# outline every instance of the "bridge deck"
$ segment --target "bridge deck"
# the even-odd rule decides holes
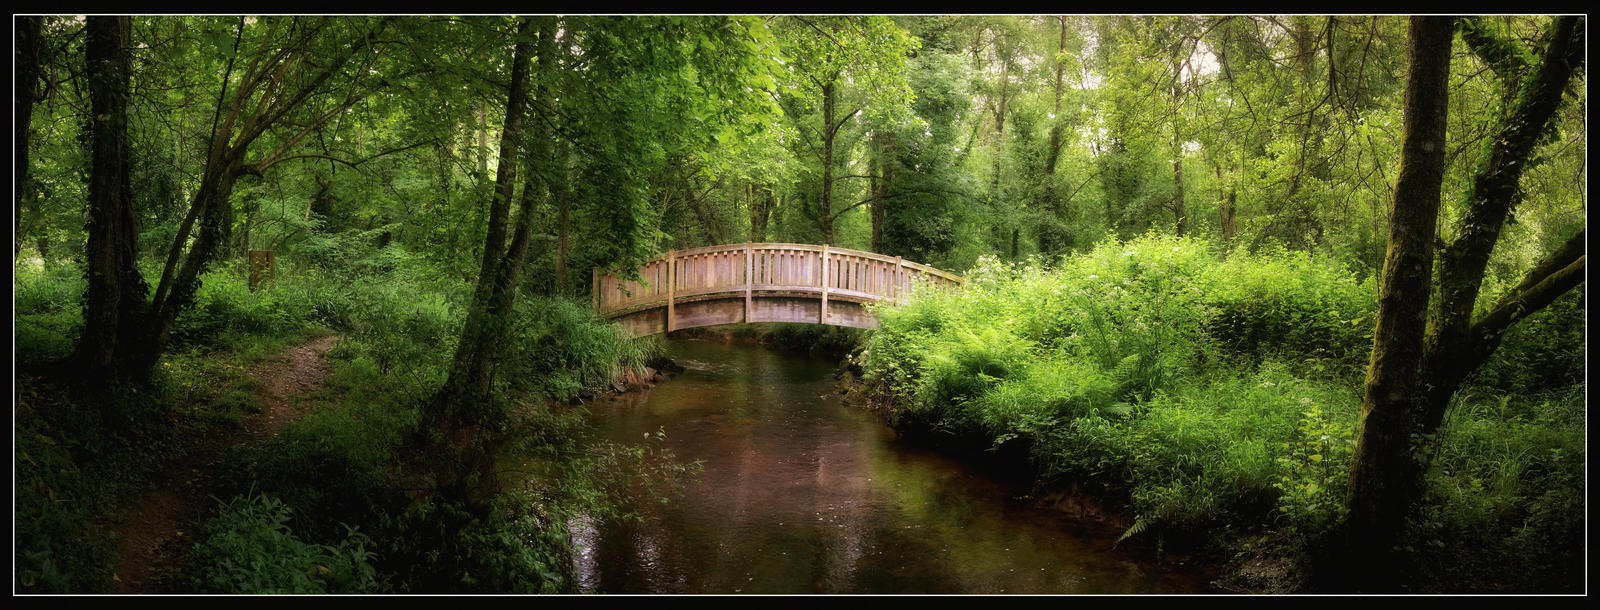
[[[869,252],[817,245],[776,243],[744,243],[671,251],[661,258],[646,262],[639,270],[638,281],[627,280],[593,270],[594,307],[603,316],[621,321],[637,336],[700,326],[745,322],[805,322],[858,327],[875,327],[876,321],[863,305],[870,303],[903,300],[915,284],[955,287],[963,281],[961,277],[926,265]]]

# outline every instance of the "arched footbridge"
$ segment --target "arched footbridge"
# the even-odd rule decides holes
[[[619,322],[637,337],[680,329],[735,323],[772,322],[814,323],[861,328],[876,327],[877,321],[864,305],[883,301],[902,302],[916,285],[954,288],[964,279],[954,274],[897,257],[828,246],[779,243],[743,243],[670,251],[664,257],[646,262],[638,271],[639,282],[593,271],[594,308],[603,316]]]

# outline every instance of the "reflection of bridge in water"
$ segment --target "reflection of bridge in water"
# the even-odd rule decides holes
[[[916,284],[952,287],[961,284],[962,277],[925,265],[868,252],[816,245],[765,243],[748,243],[713,246],[670,252],[663,258],[646,262],[639,270],[640,281],[630,281],[594,271],[594,307],[602,316],[616,320],[637,336],[695,327],[748,322],[793,322],[869,328],[878,322],[863,305],[884,301],[902,301]]]

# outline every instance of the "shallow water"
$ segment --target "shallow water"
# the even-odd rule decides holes
[[[1091,534],[1060,514],[1033,508],[1018,496],[1026,492],[943,456],[904,444],[871,414],[843,405],[835,393],[832,364],[750,346],[673,340],[668,355],[688,370],[659,387],[592,406],[594,437],[624,443],[641,443],[645,435],[665,430],[664,444],[682,461],[703,460],[704,468],[671,504],[639,506],[643,521],[633,523],[592,522],[578,528],[578,571],[584,589],[611,593],[1176,593],[1200,591],[1197,576],[1177,574],[1114,549],[1104,530]]]

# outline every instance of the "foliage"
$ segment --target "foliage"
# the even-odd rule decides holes
[[[16,533],[14,585],[16,591],[27,593],[66,593],[96,590],[104,586],[114,568],[107,552],[111,546],[95,521],[96,500],[91,480],[76,465],[68,448],[59,441],[28,427],[19,427],[16,436],[15,454],[17,461],[14,514]]]
[[[1578,591],[1584,571],[1583,475],[1586,455],[1585,400],[1577,387],[1539,397],[1487,396],[1468,393],[1455,404],[1439,432],[1437,452],[1426,476],[1424,508],[1401,545],[1425,580],[1438,581],[1441,589],[1464,591]],[[1526,567],[1506,573],[1505,564]]]
[[[778,323],[766,328],[762,338],[765,343],[782,350],[804,353],[811,357],[836,361],[841,360],[858,346],[866,336],[863,331],[855,328],[814,324]]]
[[[1511,395],[1538,395],[1550,390],[1571,387],[1585,383],[1584,364],[1586,357],[1586,309],[1582,292],[1575,291],[1559,298],[1547,308],[1531,315],[1507,331],[1500,346],[1487,362],[1469,379],[1468,384],[1481,386]]]
[[[281,549],[289,562],[199,576],[209,591],[251,586],[314,590],[569,591],[564,533],[577,509],[625,492],[582,464],[665,464],[631,447],[580,457],[568,421],[541,408],[626,379],[658,352],[655,343],[631,340],[583,306],[590,268],[619,271],[664,249],[737,241],[837,242],[968,274],[967,288],[877,309],[884,326],[874,333],[807,325],[772,327],[768,340],[819,354],[851,351],[896,421],[1030,456],[1043,481],[1085,481],[1120,500],[1144,538],[1187,528],[1275,527],[1309,540],[1338,522],[1360,371],[1367,364],[1401,141],[1406,21],[1393,16],[554,16],[555,68],[537,75],[513,196],[530,206],[530,249],[494,379],[496,408],[554,474],[536,498],[502,499],[489,516],[437,501],[412,502],[405,442],[420,403],[443,384],[479,271],[499,151],[515,19],[504,17],[270,17],[150,15],[133,18],[127,149],[139,271],[148,280],[197,271],[160,305],[175,314],[150,386],[86,405],[31,372],[72,353],[84,325],[89,94],[81,20],[43,16],[32,115],[16,122],[29,149],[15,208],[14,355],[18,363],[18,590],[88,592],[106,586],[104,513],[156,466],[145,455],[181,455],[180,435],[235,427],[256,407],[243,366],[307,337],[338,333],[331,378],[308,414],[260,451],[231,455],[235,494],[255,484],[295,510],[250,493],[232,501],[215,538]],[[1581,390],[1586,356],[1586,299],[1574,292],[1511,327],[1453,407],[1410,544],[1422,564],[1464,566],[1428,576],[1467,591],[1495,565],[1514,563],[1571,583],[1581,521]],[[1482,154],[1526,78],[1550,15],[1465,18],[1454,41],[1439,240],[1456,241]],[[1483,312],[1586,224],[1586,88],[1571,86],[1536,139],[1474,305]],[[293,572],[293,563],[329,549],[376,551],[377,580]],[[277,280],[251,291],[243,261],[253,248],[277,252]],[[350,547],[341,520],[379,542]],[[1443,561],[1461,543],[1476,549],[1459,562]]]
[[[76,336],[82,331],[82,300],[85,283],[80,272],[68,265],[47,266],[43,265],[20,264],[15,268],[13,308],[14,314],[14,336],[16,355],[19,362],[40,362],[64,357],[71,353]]]
[[[1314,366],[1335,365],[1346,373],[1366,366],[1376,308],[1376,287],[1371,278],[1359,279],[1337,265],[1331,265],[1301,253],[1276,251],[1248,254],[1238,251],[1224,263],[1208,269],[1206,304],[1213,311],[1206,322],[1206,333],[1224,352],[1254,361],[1267,357],[1302,360]]]
[[[346,537],[335,545],[310,544],[295,536],[288,525],[291,509],[280,501],[264,494],[237,497],[223,504],[221,514],[205,527],[202,541],[193,548],[188,559],[195,589],[202,592],[246,593],[350,593],[373,592],[378,586],[376,572],[372,565],[371,539],[354,528],[348,528]]]
[[[1345,470],[1353,449],[1353,432],[1348,423],[1326,417],[1319,407],[1308,398],[1301,401],[1307,408],[1297,428],[1300,437],[1283,445],[1287,453],[1276,459],[1288,471],[1275,486],[1281,491],[1278,508],[1291,519],[1301,523],[1313,535],[1319,534],[1342,520],[1343,494],[1348,478]]]
[[[584,390],[605,387],[621,380],[626,372],[643,370],[649,360],[658,355],[660,349],[653,339],[634,340],[625,330],[602,319],[590,308],[570,299],[546,297],[534,297],[518,300],[513,333],[502,374],[511,390],[521,393],[531,392],[555,401],[566,401]]]
[[[992,447],[1024,447],[1042,485],[1069,482],[1116,497],[1137,526],[1128,537],[1181,532],[1207,537],[1203,532],[1273,528],[1309,545],[1340,524],[1360,402],[1353,383],[1371,340],[1372,285],[1334,261],[1292,253],[1236,251],[1225,258],[1198,240],[1150,235],[1124,242],[1106,241],[1087,253],[1062,259],[1056,267],[983,261],[960,291],[920,293],[904,306],[878,308],[882,325],[868,340],[861,363],[874,396],[889,406],[896,424],[982,438]],[[1504,505],[1554,518],[1576,487],[1551,481],[1552,499],[1501,495]],[[1448,440],[1440,452],[1493,464],[1493,451]],[[1458,520],[1495,519],[1489,507],[1460,505],[1472,492],[1446,503]],[[1543,423],[1528,429],[1551,433],[1564,428]],[[1501,546],[1498,557],[1530,552]],[[1551,552],[1541,560],[1559,562],[1563,552]],[[1508,447],[1541,447],[1520,440]],[[1440,489],[1467,489],[1440,481]]]

